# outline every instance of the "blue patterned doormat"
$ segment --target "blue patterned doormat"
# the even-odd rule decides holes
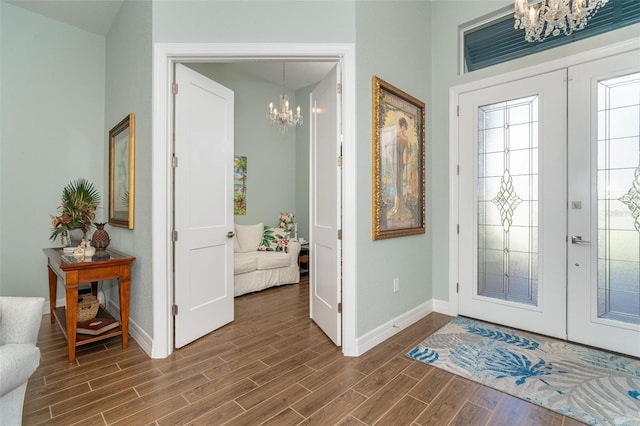
[[[640,425],[640,360],[612,354],[559,340],[493,325],[465,318],[457,317],[411,350],[407,356],[563,414],[592,425]]]

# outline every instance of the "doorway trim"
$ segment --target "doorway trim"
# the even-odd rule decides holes
[[[459,260],[459,237],[458,233],[459,217],[459,182],[458,169],[459,141],[457,108],[459,103],[459,96],[463,93],[489,87],[516,80],[526,78],[583,63],[588,62],[640,48],[640,40],[633,39],[594,49],[515,71],[485,78],[449,88],[449,215],[451,219],[449,225],[449,294],[448,315],[457,316],[459,312],[458,279],[460,265]]]
[[[355,147],[356,110],[355,48],[353,44],[321,44],[203,43],[155,43],[154,47],[152,99],[152,192],[152,262],[153,290],[152,301],[153,323],[152,358],[165,358],[173,352],[173,324],[171,312],[173,301],[172,280],[173,250],[170,238],[172,227],[172,209],[169,201],[173,199],[171,157],[171,137],[173,133],[172,108],[173,102],[171,90],[175,63],[184,61],[207,62],[221,62],[273,60],[333,59],[342,63],[343,102],[342,117],[343,150],[342,173],[342,307],[342,353],[347,356],[357,356],[355,301],[356,288],[355,247],[356,212],[355,199],[356,172]]]

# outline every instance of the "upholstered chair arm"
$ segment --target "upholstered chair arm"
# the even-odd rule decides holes
[[[42,313],[44,298],[40,297],[0,297],[0,344],[36,344],[37,338],[43,314]]]
[[[290,265],[296,265],[298,262],[298,258],[301,247],[299,242],[297,241],[289,241],[288,246],[288,252],[290,256]]]

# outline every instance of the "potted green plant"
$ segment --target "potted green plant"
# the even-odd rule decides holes
[[[63,190],[61,198],[61,204],[58,208],[59,216],[50,215],[53,227],[50,237],[50,240],[54,241],[74,229],[81,229],[84,238],[90,229],[95,216],[95,212],[100,203],[101,199],[100,195],[92,183],[83,178],[79,178],[69,183]]]

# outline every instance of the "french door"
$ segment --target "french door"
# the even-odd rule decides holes
[[[180,160],[174,170],[175,198],[174,203],[175,227],[178,237],[174,247],[174,298],[177,309],[175,316],[175,348],[181,347],[232,321],[234,317],[233,264],[233,243],[232,239],[233,221],[233,133],[234,92],[182,64],[176,64],[175,75],[179,90],[175,97],[175,156]]]
[[[572,103],[568,113],[569,133],[568,190],[569,198],[568,221],[568,336],[571,340],[640,357],[640,50],[631,52],[569,68],[569,99]]]
[[[459,314],[633,355],[640,356],[640,58],[636,51],[536,76],[460,94],[459,141],[460,186],[459,193]]]
[[[563,338],[566,332],[565,239],[566,234],[564,181],[566,136],[565,121],[555,119],[565,113],[565,79],[566,71],[562,70],[461,94],[459,99],[460,163],[460,230],[459,313],[463,315]]]

